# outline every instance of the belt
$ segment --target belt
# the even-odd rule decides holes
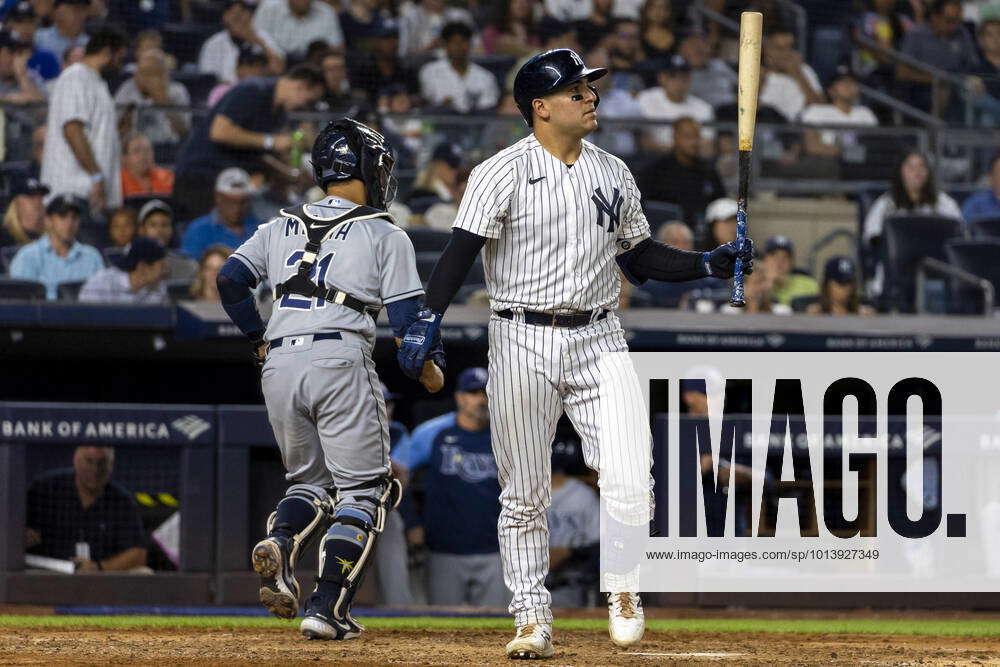
[[[312,341],[329,340],[341,340],[342,336],[340,332],[333,332],[329,333],[320,333],[312,335]],[[291,339],[298,338],[298,336],[287,336],[289,337],[278,338],[269,342],[268,351],[281,347],[286,339]]]
[[[525,323],[534,325],[573,328],[587,325],[594,321],[603,320],[607,315],[609,310],[603,310],[595,317],[592,311],[583,311],[574,313],[558,314],[525,310],[523,314]],[[495,311],[498,316],[507,319],[514,320],[514,310],[506,309],[499,311]]]

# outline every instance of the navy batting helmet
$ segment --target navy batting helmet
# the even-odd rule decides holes
[[[328,183],[352,179],[358,179],[364,183],[370,206],[385,210],[396,195],[396,181],[392,171],[395,159],[381,134],[361,123],[349,118],[343,118],[331,122],[320,132],[314,143],[311,162],[314,170],[315,183],[325,190]]]
[[[533,126],[532,113],[532,101],[559,89],[582,80],[589,83],[609,73],[606,68],[587,68],[579,55],[571,49],[560,48],[548,51],[537,55],[528,60],[519,70],[514,80],[514,100],[529,126]],[[591,87],[596,96],[598,90]]]

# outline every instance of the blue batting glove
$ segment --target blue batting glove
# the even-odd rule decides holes
[[[738,242],[734,241],[721,245],[712,251],[703,253],[703,262],[706,274],[708,276],[726,279],[731,278],[734,274],[737,257],[742,260],[742,270],[744,274],[751,274],[753,270],[753,263],[754,245],[752,239],[748,237],[744,242],[742,251],[738,249]]]
[[[417,319],[408,327],[397,354],[398,363],[404,374],[413,379],[420,378],[425,360],[433,347],[440,344],[440,324],[443,316],[424,306],[417,312]]]

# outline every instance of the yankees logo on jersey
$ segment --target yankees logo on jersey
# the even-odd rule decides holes
[[[614,307],[621,288],[614,256],[650,235],[633,176],[622,160],[585,141],[579,159],[569,168],[541,146],[533,134],[488,159],[473,170],[454,226],[488,238],[483,254],[487,285],[494,310],[522,307],[533,310],[565,312]]]

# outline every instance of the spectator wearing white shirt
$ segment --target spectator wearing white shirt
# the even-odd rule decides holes
[[[253,25],[256,29],[272,36],[280,49],[289,55],[298,58],[303,58],[310,43],[317,41],[321,41],[336,49],[342,49],[344,40],[338,16],[332,7],[324,2],[315,0],[264,0],[259,6],[253,17]]]
[[[87,198],[95,212],[108,207],[119,207],[122,201],[120,171],[121,144],[116,109],[103,75],[112,75],[123,64],[127,44],[125,36],[114,29],[106,28],[96,32],[86,46],[83,61],[66,68],[53,85],[48,108],[48,136],[45,142],[41,168],[41,180],[45,183],[57,184],[61,192]]]
[[[878,125],[878,121],[874,113],[868,108],[858,104],[859,90],[854,74],[848,68],[841,68],[836,71],[827,84],[826,88],[831,104],[811,104],[801,113],[801,123],[808,125],[853,125],[865,127],[874,127]],[[805,133],[805,149],[808,154],[821,157],[838,158],[846,151],[857,145],[856,135],[849,131],[823,130],[808,129]]]
[[[472,30],[464,22],[455,22],[445,25],[441,32],[446,54],[445,58],[423,65],[419,74],[422,95],[431,107],[449,107],[459,113],[492,109],[499,103],[500,93],[496,79],[488,70],[470,61]]]
[[[920,215],[933,215],[963,220],[962,214],[957,202],[947,194],[938,190],[929,159],[920,151],[912,150],[903,154],[897,163],[892,176],[890,190],[876,199],[869,210],[863,225],[862,240],[867,254],[877,256],[886,219],[895,216]],[[880,263],[868,287],[870,294],[877,296],[882,294],[884,286],[884,269]]]
[[[80,302],[155,305],[168,303],[167,291],[163,280],[169,275],[165,249],[157,240],[144,236],[135,237],[124,249],[122,258],[117,261],[119,265],[105,268],[92,275],[84,282],[78,297]]]
[[[771,106],[780,113],[789,121],[796,121],[799,114],[807,105],[824,103],[824,99],[820,82],[815,72],[808,64],[804,63],[801,55],[795,48],[795,38],[793,33],[785,28],[778,28],[767,35],[763,47],[764,80],[759,95],[759,104]]]
[[[441,48],[443,38],[442,31],[444,26],[452,22],[463,22],[470,26],[474,25],[473,17],[467,9],[445,6],[444,0],[422,0],[418,3],[408,0],[400,6],[400,37],[399,56],[431,55]],[[475,39],[478,43],[478,35]]]
[[[165,53],[158,49],[149,49],[142,52],[138,57],[134,76],[122,84],[115,94],[114,99],[119,106],[134,106],[140,108],[133,112],[132,126],[134,130],[146,136],[154,143],[178,142],[185,136],[190,126],[188,115],[179,111],[155,111],[141,108],[156,105],[190,106],[190,98],[186,87],[178,82],[171,81]]]
[[[215,74],[220,81],[233,83],[237,81],[237,67],[241,46],[248,44],[259,46],[265,52],[270,73],[274,75],[281,74],[285,69],[284,54],[271,35],[264,31],[256,29],[252,21],[254,4],[249,0],[227,0],[220,20],[225,29],[213,35],[203,44],[199,56],[199,68],[202,72]]]
[[[703,124],[714,121],[714,111],[708,103],[690,94],[691,70],[689,63],[681,56],[675,55],[668,59],[657,75],[658,86],[640,92],[637,99],[643,118],[660,120],[668,122],[684,117],[689,117]],[[669,150],[673,142],[673,127],[653,129],[648,135],[648,139],[654,148],[661,150]],[[702,137],[709,147],[715,136],[715,129],[702,127]]]

